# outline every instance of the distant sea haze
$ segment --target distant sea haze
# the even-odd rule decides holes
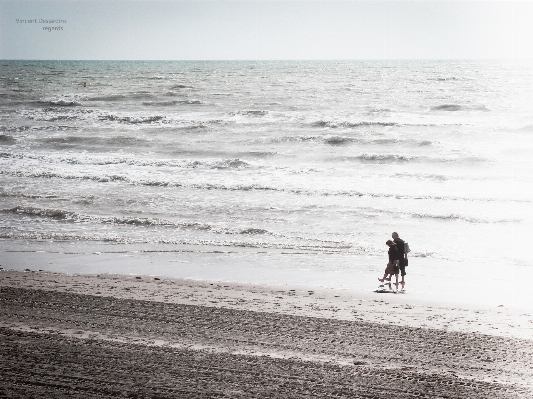
[[[533,229],[531,163],[533,124],[533,66],[525,64],[493,61],[194,62],[2,61],[0,93],[0,242],[3,249],[55,252],[149,251],[169,254],[187,250],[192,265],[212,265],[192,275],[182,275],[176,262],[176,277],[220,278],[259,283],[303,283],[371,291],[386,265],[386,240],[394,230],[411,245],[409,277],[419,295],[452,295],[468,287],[472,294],[491,290],[511,296],[532,267],[527,239]],[[224,254],[211,262],[206,254]],[[84,272],[94,272],[89,263]]]

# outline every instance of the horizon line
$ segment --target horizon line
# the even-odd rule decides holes
[[[518,61],[533,61],[533,58],[518,58],[515,57],[511,58],[348,58],[344,59],[340,58],[322,59],[241,59],[30,59],[20,58],[6,59],[0,58],[0,62],[11,61],[104,61],[127,62],[137,61],[156,62],[268,62],[279,62],[283,61],[290,62],[300,62],[349,61]]]

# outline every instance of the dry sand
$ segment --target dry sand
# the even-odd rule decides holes
[[[30,271],[26,272],[0,271],[0,302],[1,366],[0,397],[111,397],[168,398],[253,397],[440,398],[533,398],[533,315],[500,307],[492,309],[447,307],[413,301],[408,294],[356,294],[337,290],[311,291],[296,287],[270,287],[140,276],[99,275],[71,275]]]

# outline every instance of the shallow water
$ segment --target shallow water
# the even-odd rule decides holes
[[[420,296],[520,303],[527,300],[527,275],[532,269],[526,237],[533,227],[531,161],[533,125],[533,66],[523,63],[476,61],[304,62],[50,62],[2,61],[0,97],[0,233],[2,249],[74,253],[152,251],[150,263],[140,261],[119,271],[152,274],[159,270],[174,276],[275,284],[298,283],[372,291],[386,261],[386,241],[395,230],[410,244],[409,286]],[[89,261],[76,271],[94,273],[97,262]]]

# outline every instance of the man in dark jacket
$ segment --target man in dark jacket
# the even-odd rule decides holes
[[[405,286],[405,276],[406,274],[405,267],[407,264],[407,255],[405,252],[404,242],[399,236],[397,232],[393,232],[392,235],[393,240],[396,245],[397,248],[399,253],[399,267],[401,274],[401,282],[400,282],[403,290]]]

